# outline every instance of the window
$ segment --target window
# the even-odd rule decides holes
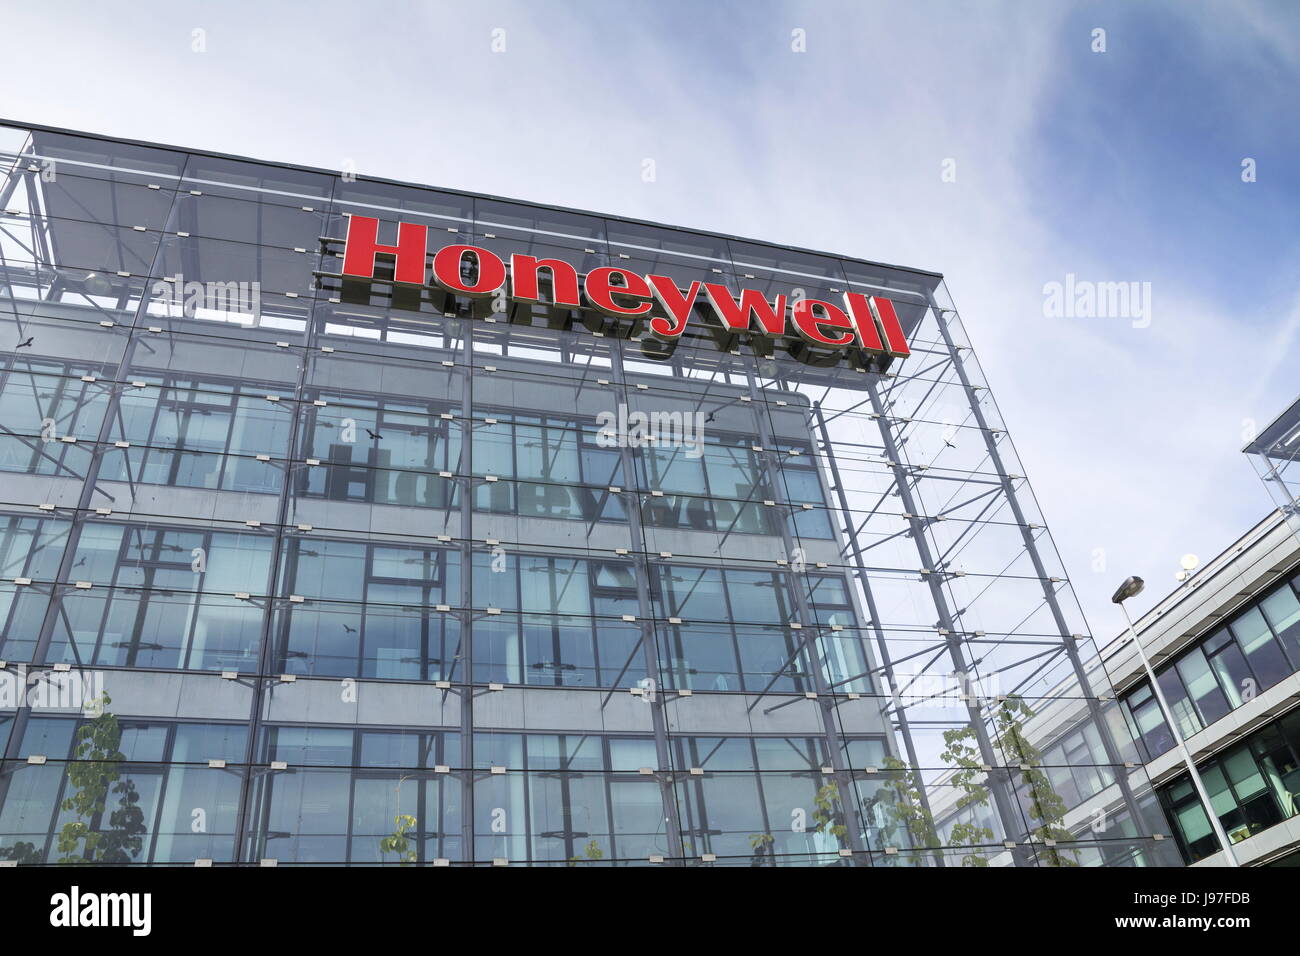
[[[1254,732],[1243,741],[1222,752],[1199,766],[1213,808],[1230,840],[1235,843],[1247,839],[1280,822],[1296,815],[1300,808],[1300,710],[1294,712]],[[1188,862],[1194,862],[1218,851],[1218,844],[1192,783],[1184,776],[1159,789],[1161,802],[1174,825],[1175,835]]]
[[[1263,613],[1289,655],[1292,661],[1300,662],[1300,600],[1297,600],[1295,589],[1300,578],[1296,578],[1287,586],[1281,587],[1260,603]]]
[[[1293,669],[1282,648],[1260,609],[1256,607],[1245,612],[1233,621],[1231,629],[1247,658],[1257,684],[1256,691],[1270,687],[1291,673]]]
[[[100,717],[97,734],[101,747],[115,738],[122,758],[105,762],[104,768],[118,775],[107,805],[109,811],[89,824],[103,838],[97,851],[104,862],[131,863],[188,863],[200,857],[227,863],[235,858],[234,836],[239,805],[240,781],[236,775],[208,771],[207,760],[243,761],[247,728],[236,724],[146,722],[116,717],[110,713]],[[71,811],[61,809],[62,801],[75,795],[79,786],[67,773],[77,754],[76,732],[90,721],[86,718],[38,717],[28,723],[21,751],[46,755],[49,761],[16,774],[0,817],[0,859],[16,859],[26,863],[59,862],[67,857],[90,858],[83,842],[71,853],[60,850],[58,843],[65,827],[79,818]],[[204,828],[197,832],[193,828],[195,807],[204,807]],[[49,808],[60,807],[52,823]]]
[[[1227,628],[1222,628],[1205,640],[1201,648],[1212,669],[1221,689],[1231,708],[1239,707],[1243,701],[1253,696],[1258,684],[1240,648]],[[1206,723],[1218,718],[1207,718]]]
[[[1131,716],[1135,730],[1150,757],[1158,756],[1175,746],[1173,737],[1161,716],[1160,709],[1149,684],[1143,684],[1126,698],[1126,706]],[[1191,713],[1189,706],[1185,712]]]
[[[291,603],[278,610],[273,628],[279,665],[286,673],[387,679],[430,680],[447,678],[454,670],[460,633],[457,617],[428,611],[435,604],[460,601],[460,553],[454,550],[372,545],[351,541],[296,538],[285,549],[282,574],[282,592],[306,598],[302,603]]]
[[[1156,675],[1183,738],[1189,737],[1293,673],[1300,658],[1300,605],[1294,585],[1299,578],[1281,585],[1194,645]],[[1157,756],[1172,746],[1172,736],[1165,730],[1146,684],[1126,696],[1126,710],[1150,757]]]
[[[260,762],[285,761],[290,769],[259,775],[253,785],[250,806],[249,854],[254,858],[273,857],[301,863],[396,862],[394,853],[384,854],[380,841],[393,834],[399,813],[415,819],[406,836],[415,863],[439,858],[461,858],[460,782],[436,771],[436,766],[459,763],[460,734],[454,731],[364,731],[344,728],[272,726],[263,730]]]
[[[1230,706],[1214,674],[1201,651],[1197,649],[1178,660],[1175,667],[1200,718],[1202,726],[1212,723],[1228,712]]]
[[[1178,725],[1179,733],[1185,738],[1199,731],[1204,724],[1176,668],[1171,668],[1158,675],[1157,680],[1175,720]]]
[[[233,598],[233,593],[265,594],[269,584],[271,540],[259,534],[87,521],[75,545],[72,567],[75,579],[98,585],[92,589],[65,592],[59,599],[50,653],[51,659],[81,664],[197,670],[256,669],[261,642],[262,610],[254,604]]]

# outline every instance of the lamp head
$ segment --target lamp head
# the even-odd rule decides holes
[[[1135,576],[1130,576],[1121,584],[1112,597],[1112,602],[1118,604],[1140,593],[1144,587],[1144,582],[1142,578]]]

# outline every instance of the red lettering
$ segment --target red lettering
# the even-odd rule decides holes
[[[813,343],[830,346],[844,346],[854,341],[853,324],[846,313],[836,306],[821,300],[803,299],[794,303],[792,310],[793,323],[800,336]],[[831,336],[822,331],[823,326],[846,330],[842,334]]]
[[[349,218],[342,273],[346,276],[374,279],[376,255],[383,254],[395,257],[394,281],[405,284],[422,285],[425,280],[425,257],[427,246],[427,226],[410,223],[398,223],[398,245],[379,244],[377,240],[379,219],[354,215]]]
[[[509,276],[511,297],[518,302],[541,302],[541,271],[549,272],[553,304],[570,308],[583,308],[583,293],[589,306],[613,316],[646,316],[656,301],[668,315],[650,316],[649,331],[660,339],[675,340],[685,332],[701,288],[724,329],[779,338],[787,332],[787,297],[779,294],[769,301],[759,290],[741,289],[737,298],[725,285],[694,280],[684,294],[670,277],[652,274],[644,277],[614,266],[592,269],[583,282],[573,265],[562,260],[514,253],[510,258]],[[824,300],[806,299],[789,304],[795,332],[806,341],[829,347],[847,347],[855,342],[865,351],[905,359],[911,352],[892,300],[849,291],[844,294],[845,309]],[[395,283],[421,285],[425,280],[428,226],[398,222],[396,246],[377,242],[379,219],[358,215],[349,217],[342,272],[345,277],[374,279],[377,256],[393,258]],[[500,257],[486,249],[469,245],[450,245],[438,251],[433,260],[433,281],[450,292],[475,298],[497,294],[507,283],[507,267]],[[465,278],[466,257],[473,257],[474,281]]]
[[[576,308],[580,307],[578,275],[573,266],[566,262],[555,259],[539,260],[529,255],[515,254],[510,258],[511,294],[516,300],[533,303],[540,302],[538,273],[542,268],[550,271],[554,304]]]
[[[877,320],[884,332],[889,354],[897,358],[905,358],[911,353],[891,300],[883,297],[871,297],[870,303]]]
[[[784,334],[786,323],[785,319],[786,299],[784,295],[776,296],[773,303],[769,303],[760,292],[750,289],[742,289],[739,303],[733,298],[729,289],[721,284],[706,283],[704,287],[708,299],[725,326],[734,331],[744,331],[749,329],[751,312],[757,319],[759,324],[758,334],[777,336]]]
[[[862,350],[873,352],[884,352],[885,348],[878,328],[866,296],[860,293],[849,292],[844,294],[845,301],[857,332]]]
[[[654,297],[675,321],[670,321],[658,316],[652,318],[649,324],[651,333],[662,339],[676,339],[682,335],[689,320],[693,305],[703,284],[697,280],[692,283],[688,292],[684,297],[672,279],[658,275],[647,275],[647,279],[652,289]]]
[[[586,278],[585,289],[587,297],[595,308],[610,315],[643,315],[653,307],[649,301],[652,295],[650,287],[642,277],[615,267],[600,267],[589,272]],[[614,294],[625,297],[642,300],[633,306],[622,306],[613,299]],[[610,280],[616,274],[622,276],[627,285],[613,285]]]
[[[443,248],[434,256],[433,276],[439,285],[450,291],[472,297],[490,297],[505,284],[506,270],[503,261],[491,251],[470,245],[452,245]],[[478,271],[477,280],[472,286],[462,279],[461,265],[464,257],[471,254],[475,257]]]
[[[902,358],[911,354],[891,300],[880,297],[868,297],[859,293],[845,293],[844,297],[860,340],[861,346],[865,351],[884,352],[894,357]],[[885,337],[883,341],[881,335],[882,330]]]

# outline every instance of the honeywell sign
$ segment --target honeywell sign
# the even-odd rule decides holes
[[[681,337],[691,319],[701,293],[722,328],[734,333],[746,332],[773,338],[788,335],[788,322],[799,337],[813,346],[854,349],[884,359],[906,357],[910,351],[892,301],[886,298],[846,291],[841,304],[803,297],[788,303],[785,294],[769,300],[758,290],[741,289],[738,297],[724,284],[694,281],[684,290],[670,277],[656,274],[642,275],[617,267],[597,267],[581,277],[573,266],[562,260],[514,253],[508,263],[492,251],[472,245],[456,244],[441,247],[432,258],[432,281],[447,292],[472,298],[487,298],[505,294],[515,302],[592,309],[616,317],[648,317],[648,329],[656,338],[671,342]],[[393,281],[399,285],[422,286],[426,284],[428,226],[399,222],[395,246],[378,242],[379,219],[355,215],[349,218],[342,273],[345,278],[373,280],[379,255],[393,259]],[[549,281],[550,295],[543,300],[541,290],[543,272]],[[656,303],[665,314],[651,314]]]

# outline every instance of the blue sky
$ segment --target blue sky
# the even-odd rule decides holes
[[[1295,279],[1285,272],[1296,251],[1295,211],[1300,200],[1300,131],[1294,99],[1297,44],[1300,40],[1300,9],[1290,4],[1291,59],[1262,39],[1253,43],[1236,34],[1232,20],[1165,17],[1159,4],[1113,5],[1120,19],[1079,11],[1066,18],[1066,31],[1082,34],[1095,22],[1107,22],[1113,42],[1104,57],[1091,53],[1087,45],[1074,45],[1067,53],[1065,72],[1044,108],[1037,140],[1047,160],[1031,183],[1045,217],[1064,225],[1056,240],[1066,242],[1074,231],[1107,243],[1109,256],[1132,261],[1144,274],[1169,273],[1170,281],[1197,282],[1196,291],[1227,305],[1245,285],[1267,292],[1284,292]],[[1252,156],[1263,170],[1264,189],[1243,189],[1239,177],[1222,175],[1223,170],[1237,168],[1243,156]]]
[[[1271,509],[1268,496],[1240,451],[1251,418],[1262,426],[1300,392],[1300,3],[1048,2],[566,3],[167,3],[26,5],[6,12],[8,82],[0,93],[0,116],[188,146],[371,174],[623,214],[943,271],[1093,630],[1103,641],[1118,629],[1107,598],[1119,579],[1136,572],[1149,580],[1148,602],[1168,590],[1182,553],[1212,557]],[[1151,282],[1151,325],[1141,329],[1125,318],[1046,318],[1042,287],[1070,273],[1087,280]],[[1241,182],[1243,158],[1256,160],[1257,182]],[[793,30],[804,30],[806,53],[790,50]],[[955,160],[956,182],[941,181],[943,160]],[[1106,30],[1106,52],[1091,51],[1096,28]],[[505,52],[491,51],[494,29],[504,30]],[[655,182],[641,179],[644,159],[655,161]],[[204,30],[205,51],[193,51],[194,30]]]

